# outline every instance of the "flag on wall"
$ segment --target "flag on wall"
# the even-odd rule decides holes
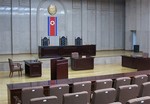
[[[57,36],[57,17],[55,17],[51,16],[53,17],[48,17],[48,36]]]

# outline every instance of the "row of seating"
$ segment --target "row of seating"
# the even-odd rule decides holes
[[[59,38],[59,42],[60,46],[64,46],[68,45],[68,42],[67,37],[63,36]],[[45,37],[42,39],[41,37],[41,46],[49,46],[50,44],[50,38]],[[82,45],[82,38],[78,37],[76,38],[75,39],[75,45]]]
[[[81,104],[86,104],[83,102],[94,104],[106,104],[118,101],[116,104],[120,104],[118,103],[121,102],[121,104],[126,104],[126,103],[129,99],[146,96],[150,96],[150,90],[149,92],[150,86],[150,82],[148,82],[149,75],[137,75],[132,78],[128,77],[123,77],[115,79],[116,80],[108,79],[98,80],[94,82],[94,85],[91,81],[77,82],[76,82],[71,85],[65,84],[51,85],[49,88],[50,92],[49,95],[53,98],[57,99],[58,104],[72,104],[70,103],[76,104],[80,104],[79,102],[82,101],[82,103]],[[33,88],[23,88],[22,91],[22,104],[30,104],[30,99],[36,97],[42,97],[46,96],[43,93],[43,87],[41,86]],[[37,88],[42,89],[38,92],[37,93]],[[38,100],[37,98],[33,100],[31,100],[33,102]],[[21,101],[16,99],[17,103]],[[80,96],[84,96],[82,97],[80,99]],[[45,98],[41,98],[39,99],[43,99]],[[77,101],[74,99],[78,99]],[[31,104],[35,104],[33,103],[31,103]],[[71,95],[71,99],[70,97]]]
[[[82,92],[77,94],[75,95],[76,94],[71,94],[73,95],[72,98],[67,98],[67,94],[64,95],[64,104],[87,104],[84,99],[85,99],[86,92]],[[30,104],[59,104],[57,101],[57,97],[55,96],[50,96],[48,97],[34,98],[30,100]],[[128,100],[126,104],[149,104],[150,102],[150,96],[146,96],[144,97],[136,98]],[[109,104],[123,104],[120,102],[114,102],[112,103],[106,103]],[[99,102],[99,104],[105,104],[100,102]],[[81,99],[78,99],[79,98]]]
[[[138,85],[134,84],[135,85],[128,85],[120,86],[118,90],[119,94],[118,100],[116,100],[116,98],[117,90],[114,88],[110,88],[95,90],[92,95],[92,99],[91,102],[88,102],[89,94],[87,91],[78,91],[73,93],[69,93],[68,85],[66,84],[62,84],[64,85],[58,85],[54,87],[54,86],[50,88],[50,96],[44,97],[43,91],[43,87],[41,86],[36,87],[32,88],[24,88],[22,91],[22,102],[16,103],[17,104],[42,104],[43,101],[43,104],[48,104],[48,103],[45,102],[52,102],[50,104],[86,104],[110,104],[108,103],[117,104],[126,104],[126,102],[128,102],[127,104],[132,104],[131,102],[135,101],[129,99],[133,99],[137,98],[138,94]],[[115,102],[115,101],[119,101],[120,102]],[[82,86],[86,86],[84,85],[82,84]],[[143,98],[145,97],[140,97]],[[84,90],[86,90],[85,88]],[[143,104],[145,104],[144,102]]]
[[[30,103],[31,101],[31,104],[60,104],[58,103],[57,102],[57,97],[55,96],[51,96],[47,97],[35,98],[31,99]],[[73,104],[85,104],[87,103],[83,101],[86,101],[82,99],[87,96],[83,96],[87,93],[86,92],[82,92],[82,93],[79,94],[79,92],[77,97],[77,95],[72,99],[76,98],[78,98],[74,100],[70,99],[67,99],[67,97],[64,97],[64,100],[69,100],[67,103],[68,104],[72,104],[73,101]],[[149,104],[150,102],[150,96],[146,96],[144,97],[136,98],[128,100],[126,104]],[[120,102],[114,102],[112,103],[108,103],[111,104],[123,104]],[[78,100],[79,95],[81,99],[79,100],[83,103],[78,102],[79,98]],[[98,104],[102,104],[104,103],[100,103]],[[73,94],[72,98],[74,96]],[[65,102],[67,101],[63,101]]]

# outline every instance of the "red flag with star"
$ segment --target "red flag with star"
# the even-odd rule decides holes
[[[57,17],[48,17],[48,36],[57,36]]]

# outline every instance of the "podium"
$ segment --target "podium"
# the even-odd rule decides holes
[[[68,60],[64,58],[54,58],[56,59],[51,59],[51,80],[64,79],[68,78]]]

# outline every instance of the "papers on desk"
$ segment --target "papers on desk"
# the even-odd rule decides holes
[[[82,58],[86,58],[86,56],[82,56]]]

